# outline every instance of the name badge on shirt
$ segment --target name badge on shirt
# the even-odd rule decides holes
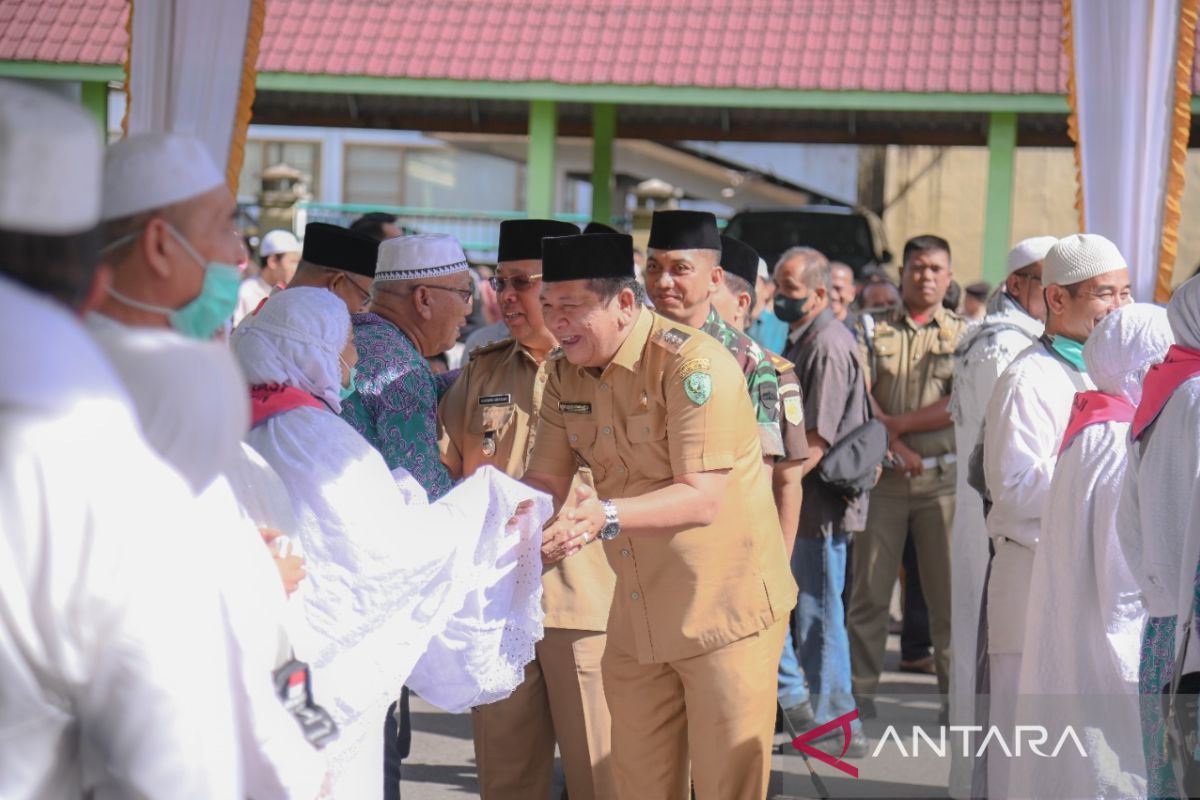
[[[512,398],[511,394],[500,394],[496,395],[492,395],[480,396],[477,403],[481,406],[507,405],[512,403]]]
[[[581,414],[592,414],[592,407],[590,403],[578,402],[559,402],[559,408],[561,413]]]

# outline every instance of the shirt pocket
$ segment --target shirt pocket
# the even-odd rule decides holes
[[[931,359],[930,372],[932,378],[947,385],[952,381],[954,370],[954,361],[955,343],[947,340],[940,339],[933,346],[927,357]]]
[[[882,375],[896,376],[900,369],[901,343],[899,335],[894,332],[878,333],[873,337],[871,355],[874,362],[872,366],[876,381]]]
[[[601,479],[606,471],[596,461],[595,447],[597,432],[597,423],[589,416],[581,416],[568,413],[563,415],[563,420],[569,446],[573,453],[578,467],[587,467],[591,469],[593,474],[597,480]]]
[[[667,435],[665,408],[655,408],[643,413],[628,416],[626,423],[626,434],[629,444],[629,453],[622,454],[625,460],[634,465],[639,474],[656,480],[669,479],[672,475]]]

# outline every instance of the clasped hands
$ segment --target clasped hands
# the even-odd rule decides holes
[[[875,415],[888,428],[889,438],[889,456],[896,469],[910,477],[921,475],[924,469],[921,456],[914,451],[903,442],[900,437],[907,431],[903,424],[902,416],[892,416],[879,412]]]
[[[577,552],[590,542],[597,538],[606,521],[603,504],[592,487],[580,484],[556,516],[544,529],[541,549],[543,565],[552,565]]]

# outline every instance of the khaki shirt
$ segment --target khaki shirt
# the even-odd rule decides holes
[[[918,410],[951,394],[954,366],[954,351],[967,324],[960,316],[939,306],[923,326],[913,320],[904,305],[877,313],[870,342],[866,341],[860,321],[858,331],[860,354],[872,387],[872,394],[884,413],[892,415]],[[939,430],[904,435],[901,440],[922,457],[935,457],[954,452],[955,444],[953,424]]]
[[[546,362],[539,364],[524,347],[510,338],[475,350],[458,378],[439,403],[439,446],[443,462],[456,478],[471,475],[482,466],[490,465],[517,479],[524,474],[537,427],[547,375]],[[545,627],[597,631],[605,631],[616,578],[600,548],[587,548],[543,572],[543,602]]]
[[[756,416],[736,361],[718,341],[643,309],[611,363],[602,370],[580,368],[559,357],[550,361],[539,430],[529,465],[531,471],[566,476],[582,465],[591,467],[601,499],[640,496],[671,485],[677,475],[730,469],[726,493],[714,523],[665,535],[634,536],[624,532],[602,546],[618,577],[608,631],[634,649],[642,663],[671,661],[703,654],[762,630],[786,616],[796,603],[797,590],[787,563],[768,473],[764,470]]]

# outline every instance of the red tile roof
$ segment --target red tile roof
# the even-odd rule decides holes
[[[538,82],[794,90],[1064,94],[1067,71],[1062,44],[1062,0],[759,0],[321,0],[269,0],[259,69],[274,72],[510,82]],[[0,59],[118,65],[124,56],[127,3],[121,0],[0,0]],[[1200,61],[1198,57],[1192,89],[1200,89]]]

